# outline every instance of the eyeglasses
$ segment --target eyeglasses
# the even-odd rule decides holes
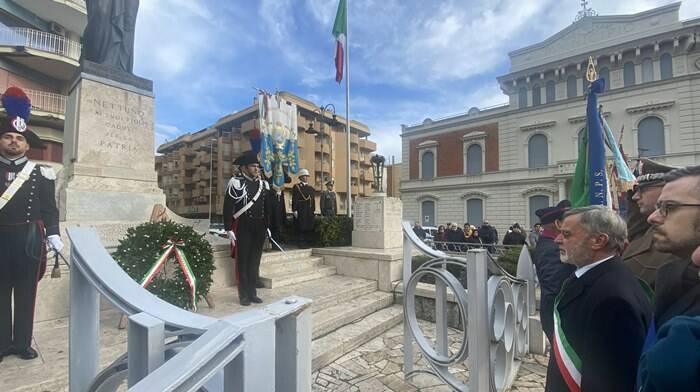
[[[677,203],[669,201],[658,201],[655,206],[656,208],[663,217],[667,217],[669,213],[681,207],[700,207],[700,204],[691,204]]]

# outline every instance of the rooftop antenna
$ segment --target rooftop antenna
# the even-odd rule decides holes
[[[582,8],[577,14],[574,22],[577,22],[587,17],[593,16],[597,16],[598,15],[597,11],[593,10],[592,8],[588,7],[588,0],[581,0],[581,6]]]

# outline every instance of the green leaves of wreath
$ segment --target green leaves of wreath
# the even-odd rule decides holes
[[[149,269],[163,252],[162,246],[169,240],[184,242],[184,252],[197,279],[197,297],[201,298],[208,294],[212,281],[212,274],[214,270],[212,248],[204,236],[194,231],[192,227],[168,221],[155,223],[145,223],[133,228],[128,228],[126,237],[122,239],[113,256],[126,273],[136,281],[140,282]],[[147,290],[164,300],[172,304],[185,309],[192,309],[190,287],[185,278],[182,271],[173,257],[148,285]]]

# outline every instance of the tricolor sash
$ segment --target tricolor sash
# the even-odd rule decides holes
[[[174,242],[173,240],[168,240],[162,247],[165,251],[160,255],[156,261],[141,280],[140,285],[145,288],[151,283],[157,273],[162,270],[165,264],[170,257],[171,253],[175,253],[176,258],[185,278],[190,286],[191,292],[191,298],[193,309],[196,313],[197,309],[196,290],[196,277],[190,265],[184,252],[181,248],[185,246],[183,241]]]
[[[561,320],[558,309],[559,303],[565,291],[567,284],[565,284],[555,299],[554,308],[554,335],[552,351],[553,351],[557,365],[563,378],[571,392],[581,392],[581,378],[582,362],[579,355],[575,351],[567,339],[561,325]]]
[[[21,187],[30,177],[31,173],[34,169],[36,165],[33,161],[28,161],[23,168],[17,175],[10,185],[0,197],[0,210],[5,207],[14,196]]]

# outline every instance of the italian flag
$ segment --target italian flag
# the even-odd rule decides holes
[[[335,57],[336,75],[336,82],[340,83],[343,78],[343,68],[344,54],[347,36],[347,5],[346,0],[340,0],[333,28],[332,33],[336,40],[336,53]]]

